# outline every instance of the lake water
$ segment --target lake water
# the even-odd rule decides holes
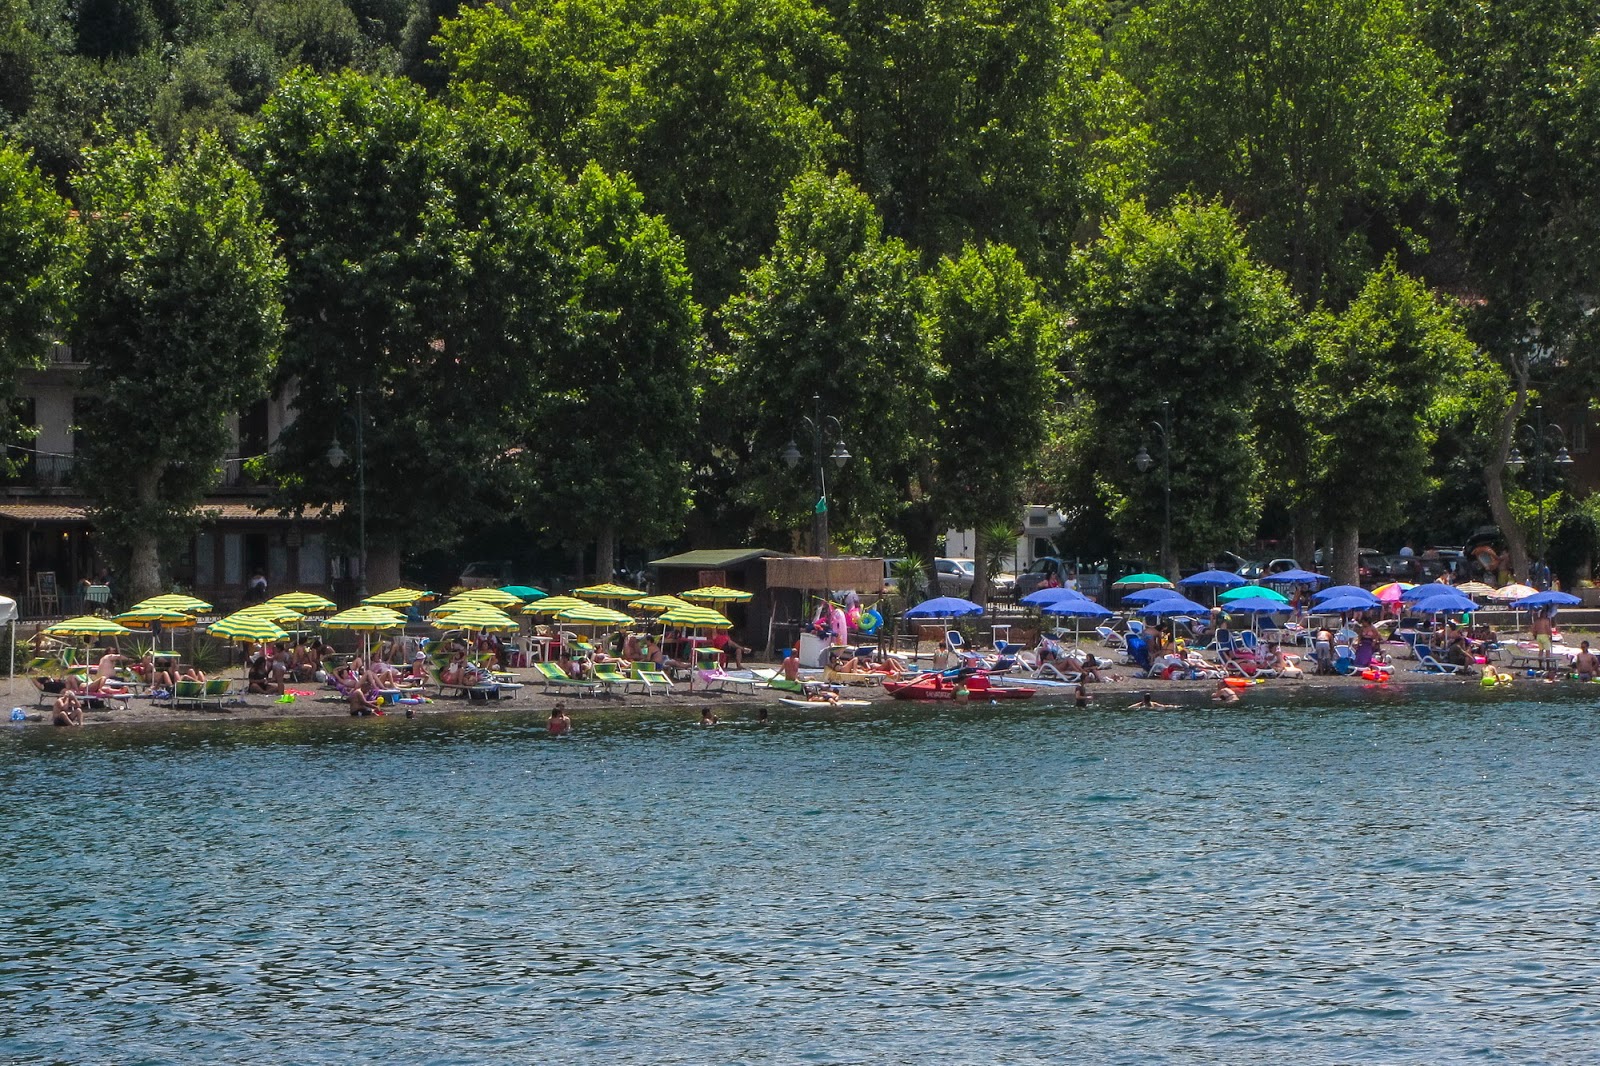
[[[1584,1062],[1600,1056],[1600,823],[1594,701],[1569,692],[1542,704],[1471,691],[1463,702],[1304,696],[1280,705],[1150,712],[1007,706],[944,712],[881,706],[854,717],[699,729],[686,720],[579,719],[576,736],[552,741],[534,718],[505,716],[0,732],[0,791],[10,806],[0,870],[8,911],[0,952],[0,1062],[545,1062],[674,1063],[839,1062]]]

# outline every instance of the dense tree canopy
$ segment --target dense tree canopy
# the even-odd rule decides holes
[[[595,550],[603,569],[617,540],[790,543],[816,504],[812,479],[778,461],[789,438],[809,447],[802,414],[836,415],[853,459],[829,477],[833,533],[839,546],[931,550],[946,523],[991,528],[1028,496],[1076,515],[1072,538],[1099,551],[1153,552],[1160,538],[1164,473],[1132,468],[1141,442],[1162,458],[1151,423],[1170,410],[1174,543],[1186,563],[1261,538],[1292,538],[1301,557],[1331,530],[1456,540],[1492,520],[1523,564],[1524,495],[1504,482],[1510,443],[1534,402],[1575,435],[1587,430],[1599,369],[1600,17],[1579,0],[1494,0],[1474,6],[1398,0],[1150,0],[1129,4],[1082,0],[523,0],[465,7],[451,0],[0,1],[0,355],[14,372],[77,313],[104,351],[143,350],[132,313],[118,326],[103,295],[74,284],[75,233],[94,234],[89,276],[116,278],[103,202],[134,173],[211,175],[220,203],[251,196],[230,155],[252,170],[284,265],[284,356],[273,379],[299,416],[262,466],[281,506],[348,523],[358,470],[325,461],[336,436],[348,450],[361,411],[373,547],[390,562],[512,514],[540,542]],[[1377,401],[1416,478],[1352,518],[1365,435],[1306,430],[1308,419],[1370,418]],[[1438,389],[1385,392],[1446,364]],[[163,513],[177,519],[193,492],[174,482]],[[1572,491],[1561,505],[1579,531],[1587,503]],[[189,338],[167,351],[168,362],[205,350]]]
[[[83,422],[75,477],[93,498],[96,524],[127,547],[130,584],[135,599],[159,590],[161,541],[192,527],[204,495],[219,481],[219,464],[231,445],[230,420],[264,391],[276,360],[283,328],[281,296],[284,268],[253,177],[209,134],[187,147],[171,163],[143,136],[95,150],[75,192],[84,208],[86,261],[73,343],[100,386],[92,417]]]

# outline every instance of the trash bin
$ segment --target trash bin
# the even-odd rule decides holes
[[[816,669],[822,667],[824,654],[830,643],[824,638],[809,632],[802,632],[799,639],[800,659],[800,667]]]

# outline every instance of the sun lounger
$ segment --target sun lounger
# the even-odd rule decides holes
[[[643,680],[625,676],[614,663],[594,663],[592,667],[594,679],[610,690],[619,688],[625,691],[634,687],[643,688],[648,694],[649,688],[649,683]]]
[[[554,690],[575,690],[584,695],[592,695],[603,687],[600,681],[570,678],[559,663],[543,662],[533,664],[535,669],[544,683],[544,692],[548,693]]]
[[[1077,672],[1063,672],[1054,662],[1046,661],[1038,665],[1029,675],[1033,679],[1038,680],[1051,679],[1065,683],[1079,683],[1082,679],[1082,674]]]
[[[661,671],[634,663],[629,674],[631,679],[646,682],[646,693],[653,693],[658,687],[667,693],[671,693],[673,684],[669,677]]]
[[[752,693],[759,687],[765,686],[766,682],[753,676],[749,677],[737,676],[720,669],[700,671],[700,678],[706,686],[716,685],[720,691],[727,691],[730,685],[737,689],[741,688]]]
[[[1419,642],[1414,646],[1420,664],[1412,671],[1429,674],[1450,676],[1458,673],[1462,668],[1459,664],[1445,663],[1435,658],[1426,644]]]

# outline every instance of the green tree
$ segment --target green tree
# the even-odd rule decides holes
[[[1164,194],[1192,190],[1204,196],[1220,195],[1248,223],[1259,255],[1287,271],[1296,291],[1307,301],[1343,302],[1356,290],[1372,259],[1370,246],[1391,247],[1407,222],[1405,207],[1444,189],[1450,157],[1444,125],[1448,107],[1437,58],[1420,38],[1413,9],[1401,0],[1315,0],[1305,3],[1256,0],[1156,0],[1136,12],[1118,43],[1119,61],[1143,91],[1156,143],[1156,185]]]
[[[1077,256],[1072,308],[1078,324],[1069,341],[1084,405],[1077,428],[1076,464],[1093,482],[1123,540],[1148,551],[1159,542],[1164,522],[1164,468],[1159,447],[1170,448],[1173,558],[1163,561],[1170,572],[1177,569],[1179,555],[1202,560],[1253,537],[1260,511],[1262,464],[1255,417],[1262,384],[1281,361],[1296,310],[1281,274],[1252,260],[1235,216],[1222,204],[1182,201],[1169,210],[1154,214],[1141,202],[1128,203],[1108,225],[1105,236]],[[1143,444],[1159,464],[1149,473],[1138,472],[1132,459]],[[1161,422],[1167,435],[1164,444],[1152,436],[1151,422]]]
[[[918,468],[925,495],[940,522],[977,531],[975,598],[982,602],[989,586],[989,544],[996,525],[1015,525],[1024,502],[1022,491],[1030,457],[1040,445],[1057,340],[1054,325],[1014,250],[1001,244],[964,248],[958,258],[943,257],[933,272],[930,286],[934,365],[932,388],[934,432]],[[932,541],[910,547],[926,556],[935,554]]]
[[[196,139],[170,165],[144,136],[93,150],[75,188],[83,209],[86,263],[74,343],[101,391],[83,426],[75,476],[92,499],[94,520],[112,544],[127,546],[131,592],[137,599],[159,589],[161,541],[191,528],[204,495],[218,481],[218,465],[230,445],[230,418],[265,392],[282,333],[280,293],[284,269],[254,181],[213,135]]]
[[[1474,351],[1453,310],[1435,297],[1423,283],[1402,273],[1391,259],[1369,277],[1358,298],[1340,316],[1322,316],[1316,325],[1316,355],[1310,387],[1304,391],[1305,419],[1311,446],[1309,483],[1325,503],[1333,537],[1334,578],[1342,582],[1355,582],[1360,529],[1383,530],[1400,526],[1406,518],[1408,503],[1429,487],[1430,451],[1441,407],[1459,396],[1461,383],[1473,365]]]
[[[1040,276],[1055,276],[1084,221],[1101,206],[1096,187],[1126,163],[1119,148],[1127,132],[1122,78],[1105,67],[1105,46],[1091,25],[1106,18],[1103,6],[1090,0],[1019,0],[1005,5],[976,0],[832,0],[827,6],[849,51],[828,111],[845,140],[840,160],[879,206],[888,233],[906,240],[931,264],[940,254],[955,254],[970,239],[1012,244]]]
[[[773,249],[747,277],[743,291],[729,300],[720,313],[730,346],[719,381],[711,389],[720,416],[706,427],[721,434],[713,457],[724,480],[717,487],[750,508],[762,530],[806,527],[817,500],[808,441],[802,471],[787,469],[779,458],[789,440],[808,436],[800,416],[813,414],[812,395],[819,397],[821,412],[839,419],[852,459],[834,478],[827,501],[835,532],[876,531],[896,523],[910,484],[919,415],[929,407],[928,338],[921,312],[924,284],[904,243],[883,235],[881,221],[866,196],[845,177],[808,174],[797,179],[786,196]]]
[[[1572,0],[1528,0],[1462,7],[1432,3],[1429,34],[1448,64],[1453,105],[1451,125],[1458,147],[1461,257],[1446,280],[1474,295],[1467,323],[1474,339],[1502,365],[1512,387],[1491,431],[1480,471],[1493,517],[1506,537],[1514,573],[1528,573],[1527,537],[1507,496],[1506,463],[1516,426],[1525,418],[1532,391],[1544,395],[1554,406],[1569,397],[1591,396],[1600,382],[1600,326],[1592,312],[1600,284],[1600,89],[1600,48],[1592,5]]]
[[[0,411],[8,412],[18,370],[40,363],[53,334],[61,335],[66,325],[78,253],[77,231],[69,224],[69,206],[48,184],[25,153],[0,138]],[[0,423],[0,438],[7,442],[18,440],[23,430],[8,413]]]
[[[697,423],[699,312],[693,301],[682,245],[660,218],[644,213],[640,192],[625,178],[613,178],[591,164],[567,193],[563,211],[572,221],[563,231],[571,241],[564,277],[571,290],[566,328],[535,371],[535,397],[522,432],[531,445],[523,452],[527,515],[576,548],[596,543],[596,575],[602,581],[611,580],[615,546],[621,533],[635,544],[671,538],[680,530],[688,502],[688,461]]]
[[[838,63],[840,43],[829,30],[827,16],[805,0],[667,0],[655,6],[648,30],[640,33],[631,60],[617,71],[598,107],[587,149],[609,167],[633,174],[651,210],[661,212],[685,243],[702,301],[716,307],[737,289],[742,276],[772,244],[783,194],[795,177],[819,166],[838,138],[820,109],[826,71]]]
[[[527,383],[543,362],[544,339],[566,328],[556,318],[569,292],[550,279],[561,244],[549,235],[560,185],[503,119],[474,112],[447,113],[409,82],[344,73],[324,77],[300,70],[284,80],[249,146],[288,255],[287,330],[279,387],[294,388],[295,421],[283,431],[268,474],[277,481],[284,506],[342,516],[347,544],[354,530],[357,464],[333,469],[323,460],[336,434],[349,441],[357,408],[364,417],[370,567],[379,577],[397,577],[399,555],[416,547],[450,544],[466,526],[505,507],[505,458],[516,445],[512,412],[534,396]]]

